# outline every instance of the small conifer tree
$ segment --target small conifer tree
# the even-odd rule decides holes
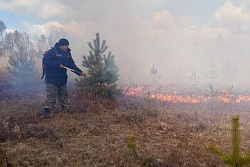
[[[161,79],[162,75],[161,73],[158,73],[158,69],[156,68],[154,64],[153,65],[153,66],[150,70],[150,72],[153,76],[153,80],[154,84],[159,80]]]
[[[29,82],[33,79],[35,72],[35,62],[32,52],[32,45],[27,34],[23,32],[24,33],[18,33],[20,32],[16,31],[12,34],[13,40],[12,38],[13,43],[13,47],[10,51],[9,64],[8,69],[10,73],[18,84],[23,84],[28,85],[32,82]]]
[[[112,99],[116,90],[116,81],[118,81],[118,68],[115,63],[114,58],[110,51],[106,57],[105,53],[108,48],[104,39],[101,44],[100,39],[98,32],[97,34],[96,32],[96,38],[93,42],[94,46],[90,41],[88,45],[91,50],[89,52],[89,57],[83,56],[82,66],[88,69],[88,76],[84,78],[76,79],[76,85],[78,89],[83,90],[87,87],[91,88],[95,93],[102,96],[106,96]]]
[[[190,78],[192,82],[192,86],[197,88],[198,85],[200,81],[200,77],[198,76],[196,71],[193,71],[192,74],[191,78]]]
[[[159,70],[155,68],[154,63],[153,66],[150,70],[150,71],[153,76],[153,80],[155,84],[156,82],[156,75],[158,71]]]
[[[134,134],[130,134],[127,138],[126,143],[126,147],[133,152],[136,157],[138,157],[137,146],[136,141],[137,143],[137,139],[135,135]]]
[[[250,157],[249,153],[245,154],[241,154],[240,151],[240,146],[241,140],[239,128],[239,116],[237,115],[232,117],[232,133],[231,131],[232,137],[232,150],[231,154],[229,154],[225,152],[213,144],[210,145],[209,148],[213,153],[219,155],[225,163],[230,165],[233,167],[240,167],[244,165],[250,164]]]
[[[34,71],[35,63],[33,58],[21,53],[16,53],[15,51],[10,57],[9,64],[10,64],[9,68],[9,72],[13,74],[14,76],[19,77],[19,76],[27,79]]]

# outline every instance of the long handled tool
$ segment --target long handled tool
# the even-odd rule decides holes
[[[81,74],[81,72],[75,70],[65,66],[61,66],[61,67],[76,73]]]

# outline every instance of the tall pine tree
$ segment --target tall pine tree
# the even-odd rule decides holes
[[[96,33],[96,39],[93,40],[93,44],[89,41],[88,45],[90,49],[89,54],[90,54],[88,57],[84,56],[83,57],[82,65],[88,69],[88,76],[84,78],[77,79],[76,82],[77,87],[82,90],[87,88],[86,87],[86,86],[90,88],[95,91],[95,93],[104,95],[112,98],[114,92],[116,88],[116,81],[118,81],[118,70],[119,70],[115,63],[114,58],[110,51],[106,57],[105,52],[107,51],[108,47],[105,40],[103,40],[101,44],[99,33]]]

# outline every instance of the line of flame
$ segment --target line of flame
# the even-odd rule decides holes
[[[199,95],[200,96],[194,95],[183,96],[181,95],[176,95],[178,94],[176,91],[172,94],[165,94],[161,93],[149,94],[147,90],[144,86],[139,86],[135,87],[126,87],[126,89],[124,89],[123,94],[128,96],[132,96],[147,97],[152,99],[156,99],[162,101],[173,103],[206,103],[215,98],[216,99],[221,102],[226,103],[235,102],[237,103],[246,102],[250,101],[250,95],[233,95],[226,91],[221,92],[219,95],[215,96],[211,96]]]

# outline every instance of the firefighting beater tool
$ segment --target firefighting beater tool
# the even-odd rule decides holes
[[[81,72],[75,70],[65,66],[61,66],[61,68],[65,68],[65,69],[69,70],[78,74],[81,74]]]

